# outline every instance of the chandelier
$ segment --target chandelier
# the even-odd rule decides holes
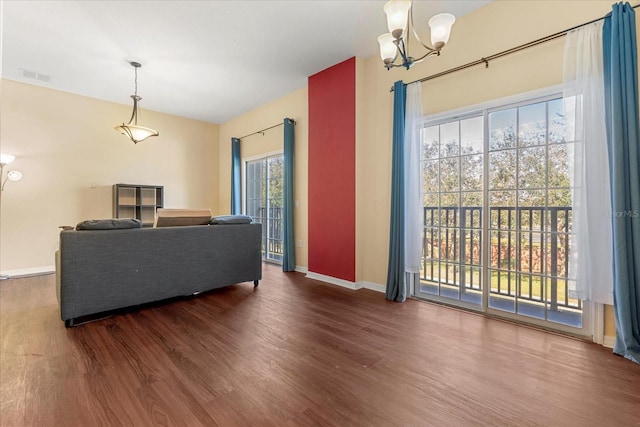
[[[142,141],[152,136],[159,136],[158,132],[152,129],[138,125],[138,103],[142,98],[137,95],[137,69],[141,67],[141,64],[137,62],[130,62],[130,65],[135,69],[135,92],[131,97],[133,100],[133,109],[131,117],[127,124],[122,123],[114,126],[114,129],[127,136],[132,142],[137,143]]]
[[[413,0],[390,0],[384,6],[389,32],[378,37],[378,41],[380,45],[380,54],[387,71],[394,67],[404,67],[408,70],[414,65],[433,55],[438,55],[449,39],[451,28],[455,21],[454,14],[444,13],[433,16],[428,22],[431,34],[431,46],[426,45],[419,37],[414,26],[412,12]],[[409,31],[426,51],[422,57],[415,58],[409,54]],[[402,63],[395,63],[399,53]]]

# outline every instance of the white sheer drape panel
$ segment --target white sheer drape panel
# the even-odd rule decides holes
[[[596,22],[567,33],[564,57],[564,99],[567,130],[566,134],[572,194],[573,225],[570,246],[571,250],[569,266],[570,296],[599,303],[613,304],[612,259],[612,234],[610,202],[609,165],[606,138],[602,36],[602,22]]]
[[[422,187],[421,183],[422,171],[422,134],[423,122],[422,99],[422,89],[420,81],[407,86],[406,99],[405,122],[405,229],[405,272],[410,273],[419,273],[422,253],[422,234],[423,230],[422,217]]]

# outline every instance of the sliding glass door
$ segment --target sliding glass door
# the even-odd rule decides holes
[[[263,260],[282,263],[283,249],[282,211],[283,203],[283,166],[284,158],[282,154],[278,154],[248,161],[245,162],[245,211],[254,221],[262,224],[263,237],[262,246]]]
[[[569,296],[569,246],[572,221],[571,193],[567,152],[574,141],[566,141],[563,102],[560,97],[546,97],[427,123],[423,132],[423,253],[421,279],[415,290],[415,296],[448,303],[578,334],[585,335],[583,303]]]

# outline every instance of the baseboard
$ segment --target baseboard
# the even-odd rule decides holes
[[[357,283],[359,283],[361,288],[363,288],[374,291],[382,293],[386,293],[386,286],[371,282],[361,281]]]
[[[33,276],[46,274],[50,274],[55,272],[55,265],[47,266],[11,270],[0,271],[0,276],[6,278],[17,278]]]
[[[317,273],[311,272],[307,272],[306,277],[312,279],[339,286],[354,290],[362,288],[361,282],[353,282],[338,278]]]
[[[615,344],[615,336],[609,336],[605,335],[604,338],[602,345],[608,348],[613,348]]]
[[[308,268],[303,266],[296,266],[295,269],[295,271],[300,273],[307,274],[308,270]]]

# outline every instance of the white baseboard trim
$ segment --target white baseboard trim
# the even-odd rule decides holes
[[[29,268],[12,270],[0,271],[0,276],[11,278],[16,278],[34,276],[38,275],[54,273],[55,271],[55,265],[47,266]]]
[[[296,264],[295,271],[300,273],[307,274],[308,272],[308,268],[303,266],[297,266]]]
[[[359,281],[361,282],[357,282],[361,285],[361,288],[363,288],[374,291],[382,293],[386,293],[386,286],[384,285],[379,284],[371,282],[363,281]]]
[[[333,277],[312,272],[307,272],[306,277],[312,279],[339,286],[354,290],[362,288],[361,282],[351,282],[346,280]]]
[[[318,273],[310,272],[306,269],[303,271],[296,268],[296,271],[298,271],[306,273],[306,277],[312,279],[339,286],[347,288],[353,290],[366,289],[382,293],[386,293],[386,287],[382,285],[376,283],[364,281],[352,282],[330,276],[324,275]]]
[[[615,336],[609,336],[605,335],[603,341],[602,345],[605,347],[609,348],[613,348],[615,344]]]

